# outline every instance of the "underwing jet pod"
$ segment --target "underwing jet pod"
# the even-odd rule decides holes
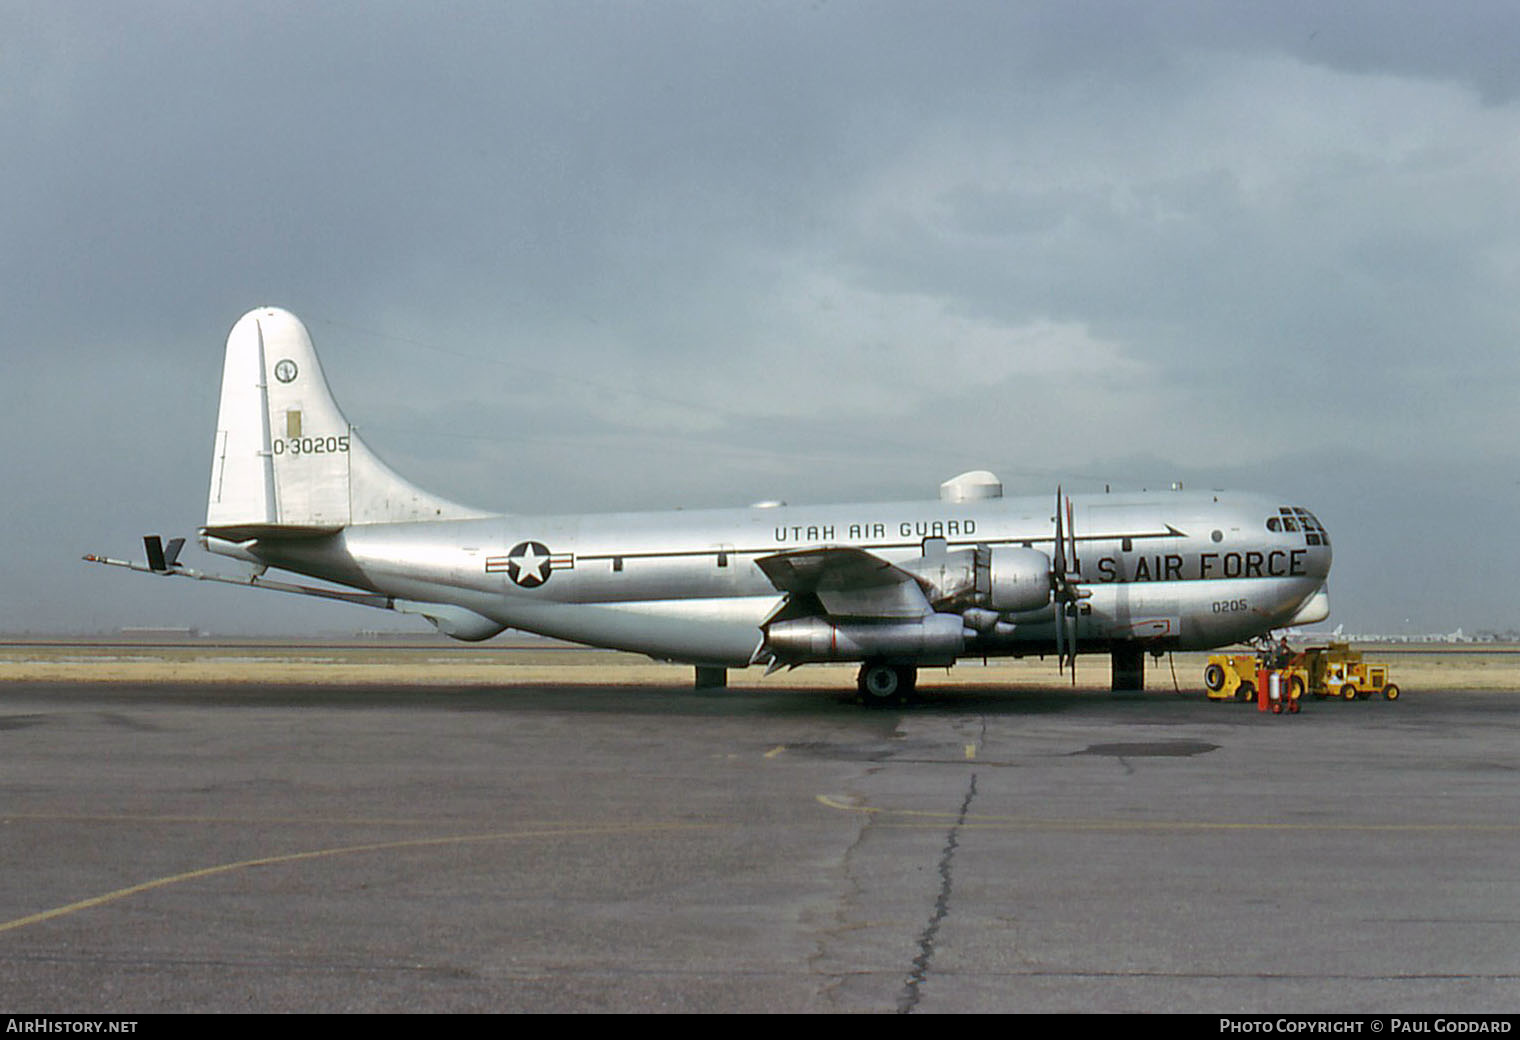
[[[428,493],[396,474],[372,452],[335,404],[305,326],[288,311],[262,307],[240,318],[228,337],[202,547],[253,566],[251,576],[210,575],[179,563],[182,540],[146,539],[147,565],[94,556],[85,559],[152,573],[255,586],[420,615],[457,640],[485,640],[508,628],[695,665],[698,685],[721,685],[728,669],[762,664],[770,670],[816,662],[860,662],[858,686],[866,702],[896,701],[912,691],[919,667],[951,665],[962,657],[1055,655],[1063,669],[1083,653],[1111,654],[1114,689],[1142,689],[1144,653],[1215,648],[1328,617],[1329,536],[1310,511],[1255,494],[1218,491],[1005,498],[995,476],[980,470],[953,478],[931,501],[568,516],[492,515]],[[265,575],[272,568],[326,581],[336,588],[278,581]]]

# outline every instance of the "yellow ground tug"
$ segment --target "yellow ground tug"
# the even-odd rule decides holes
[[[1400,694],[1399,686],[1389,680],[1389,670],[1386,664],[1364,662],[1360,651],[1351,650],[1348,643],[1340,642],[1324,646],[1307,648],[1303,653],[1309,672],[1309,692],[1317,697],[1340,697],[1347,700],[1365,699],[1380,692],[1386,700],[1397,700]]]
[[[1271,651],[1252,654],[1218,654],[1210,656],[1204,675],[1207,696],[1214,700],[1257,701],[1261,710],[1298,712],[1301,699],[1309,687],[1309,672],[1299,655],[1276,667],[1270,665]],[[1275,677],[1277,685],[1277,696],[1273,698],[1271,685]]]
[[[1254,699],[1258,667],[1257,654],[1216,654],[1210,656],[1204,672],[1204,682],[1208,698],[1212,700],[1235,700],[1248,701]]]

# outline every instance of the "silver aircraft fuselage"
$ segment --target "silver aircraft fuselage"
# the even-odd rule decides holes
[[[913,502],[537,517],[511,515],[431,523],[370,524],[315,538],[261,539],[249,548],[267,564],[365,589],[403,601],[453,604],[498,625],[680,662],[740,666],[760,660],[761,626],[783,597],[755,562],[776,553],[828,546],[853,546],[895,563],[921,558],[936,538],[950,551],[984,545],[1053,550],[1052,502],[1044,498],[1000,498],[973,502]],[[1070,496],[1076,552],[1069,569],[1090,597],[1070,605],[1079,649],[1099,650],[1134,642],[1150,649],[1202,649],[1250,639],[1291,623],[1322,590],[1332,562],[1328,537],[1310,514],[1259,495],[1230,492],[1162,492]],[[970,636],[962,652],[965,656],[1045,654],[1055,652],[1055,603],[1006,617],[999,629]]]

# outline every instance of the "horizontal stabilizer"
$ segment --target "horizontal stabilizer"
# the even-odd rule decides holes
[[[314,525],[240,524],[201,527],[201,533],[205,536],[236,543],[243,543],[256,539],[302,539],[338,533],[343,528],[337,525],[319,526]]]

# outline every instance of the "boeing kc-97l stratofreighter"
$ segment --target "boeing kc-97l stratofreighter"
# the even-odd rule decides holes
[[[183,539],[146,538],[147,565],[91,556],[85,559],[146,571],[263,587],[421,615],[449,636],[475,642],[512,629],[694,665],[698,685],[722,685],[728,668],[860,661],[858,687],[865,702],[895,702],[913,691],[921,667],[951,665],[962,657],[1055,655],[1063,668],[1080,653],[1109,652],[1115,689],[1142,688],[1145,652],[1216,647],[1327,618],[1331,545],[1312,512],[1252,493],[1173,491],[1048,497],[1005,498],[993,474],[977,470],[946,481],[932,501],[592,515],[493,515],[428,494],[394,472],[371,451],[332,398],[305,325],[285,310],[261,307],[237,321],[227,342],[206,522],[198,535],[203,548],[254,565],[251,576],[210,575],[179,563]],[[341,588],[299,585],[265,577],[269,567],[322,579]]]

